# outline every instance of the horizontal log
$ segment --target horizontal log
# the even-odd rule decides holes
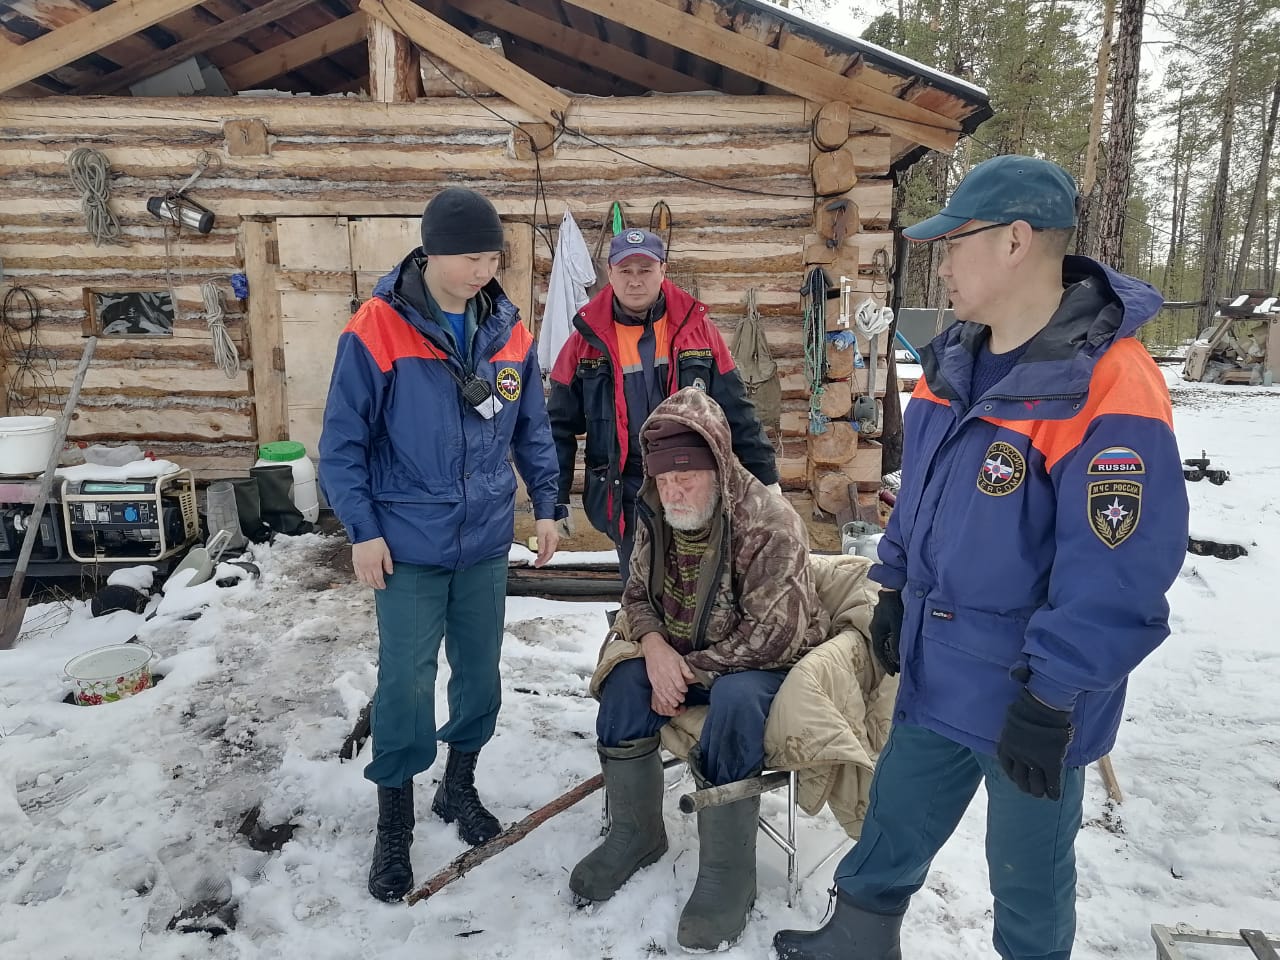
[[[204,439],[255,440],[250,409],[243,412],[208,410],[186,407],[153,408],[135,407],[89,407],[82,401],[77,407],[69,433],[73,439],[91,439],[107,437],[129,438],[141,444],[147,440],[181,440]]]
[[[624,182],[562,181],[546,184],[550,207],[571,210],[592,243],[613,200],[621,202],[627,222],[648,225],[650,211],[660,199],[668,202],[676,228],[698,224],[730,224],[809,223],[812,216],[811,186],[807,170],[766,177],[736,173],[724,183],[758,192],[750,194],[708,186],[691,195],[688,182],[648,171],[646,176]],[[295,216],[420,216],[426,199],[441,188],[440,181],[424,181],[418,176],[405,176],[391,192],[383,182],[338,180],[331,169],[328,177],[264,182],[252,177],[243,181],[221,180],[216,188],[204,183],[199,198],[220,218]],[[0,181],[0,217],[39,223],[41,218],[56,217],[60,223],[83,224],[79,198],[71,187],[10,177]],[[495,181],[476,175],[467,184],[489,198],[505,219],[532,220],[527,182]],[[113,184],[112,208],[123,222],[151,220],[145,209],[146,198],[156,193],[156,180],[132,180]]]
[[[213,366],[179,361],[162,362],[130,360],[112,360],[99,358],[91,362],[81,391],[86,395],[121,394],[128,397],[157,397],[178,396],[231,397],[250,395],[249,374],[241,369],[233,379],[228,379],[221,370]],[[74,378],[75,368],[60,364],[51,376],[52,383],[60,390],[66,391]]]
[[[36,101],[8,100],[0,114],[0,137],[48,135],[58,131],[103,136],[151,128],[159,137],[187,126],[220,135],[225,120],[261,118],[274,136],[315,136],[317,130],[339,130],[349,133],[379,132],[412,134],[427,129],[455,132],[480,129],[509,131],[509,125],[466,98],[436,98],[401,104],[383,104],[353,99],[311,98],[148,98],[143,102],[129,98],[80,99],[60,97]],[[628,131],[785,130],[807,132],[803,99],[791,96],[728,96],[702,94],[574,99],[567,120],[568,127],[589,132]],[[486,105],[513,123],[538,122],[538,118],[500,98],[487,98]]]

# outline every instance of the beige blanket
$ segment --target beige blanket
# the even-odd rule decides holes
[[[811,562],[819,598],[833,618],[828,640],[808,653],[789,673],[771,707],[765,738],[767,768],[800,772],[798,804],[807,814],[817,814],[825,803],[851,837],[858,837],[867,806],[874,761],[887,739],[897,687],[896,678],[885,676],[869,650],[869,628],[878,586],[866,577],[872,561],[857,556],[813,556]],[[638,642],[630,637],[626,617],[620,614],[601,648],[598,666],[590,682],[590,692],[598,699],[602,681],[618,662],[642,655]],[[673,720],[662,729],[662,744],[674,754],[685,758],[699,735],[707,708],[695,707]]]

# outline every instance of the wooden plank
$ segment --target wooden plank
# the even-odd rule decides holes
[[[443,20],[404,0],[361,0],[360,7],[367,14],[395,28],[432,54],[461,69],[513,102],[524,107],[538,119],[553,123],[567,114],[570,104],[569,98],[497,55],[493,51],[457,30]]]
[[[163,50],[150,59],[129,66],[84,85],[74,92],[78,95],[115,93],[138,81],[154,75],[189,58],[207,51],[223,43],[237,39],[249,31],[284,17],[305,6],[311,0],[269,0],[255,9],[229,20]],[[103,11],[109,13],[118,3]]]
[[[410,40],[385,22],[375,19],[368,19],[367,26],[370,96],[373,101],[387,103],[402,103],[416,101],[419,88],[416,51]]]
[[[86,379],[84,395],[118,394],[126,396],[234,396],[248,394],[250,387],[247,372],[240,370],[234,379],[228,379],[221,370],[213,366],[177,361],[156,362],[122,361],[94,359]],[[60,364],[50,377],[54,387],[60,390],[68,389],[75,369]]]
[[[221,72],[227,83],[236,91],[248,89],[333,53],[364,42],[366,37],[366,19],[364,14],[357,12],[225,68]]]
[[[22,45],[21,56],[5,56],[0,67],[0,91],[7,90],[57,69],[157,23],[177,13],[198,5],[201,0],[119,0],[107,7]]]
[[[276,237],[278,244],[278,265],[280,270],[350,270],[349,222],[345,217],[322,217],[318,218],[282,218],[276,224]]]
[[[526,38],[560,54],[638,85],[647,90],[679,92],[701,89],[703,85],[693,77],[662,66],[622,48],[581,33],[571,28],[504,0],[466,0],[461,5],[465,12],[497,28]]]
[[[1273,383],[1280,383],[1280,318],[1271,318],[1267,343],[1266,364],[1266,371],[1271,374]]]
[[[420,217],[353,219],[349,221],[349,244],[350,254],[345,267],[348,274],[353,270],[362,272],[377,271],[385,274],[410,251],[421,245],[421,221]],[[342,269],[334,256],[332,265],[320,269],[337,271]],[[282,257],[286,246],[282,241]],[[291,263],[287,269],[297,269]],[[282,270],[287,268],[282,262]]]
[[[247,221],[242,224],[241,237],[245,268],[250,292],[248,303],[249,336],[255,416],[254,437],[261,442],[270,442],[286,438],[287,433],[287,413],[283,364],[282,334],[279,310],[279,298],[274,283],[275,266],[270,256],[276,240],[274,224],[264,221]]]
[[[345,293],[280,293],[282,337],[284,352],[289,439],[303,443],[311,455],[317,455],[322,415],[335,358],[338,338],[351,316],[350,294]]]
[[[875,89],[856,77],[842,77],[799,58],[705,22],[696,15],[682,14],[655,0],[572,0],[573,4],[713,61],[731,65],[733,69],[763,82],[814,101],[845,100],[857,111],[871,116],[877,125],[912,139],[921,144],[947,153],[953,149],[961,131],[959,122]]]
[[[535,323],[532,301],[532,286],[534,270],[534,246],[535,239],[532,225],[527,223],[504,223],[505,242],[500,282],[505,292],[520,311],[521,320],[532,333]]]

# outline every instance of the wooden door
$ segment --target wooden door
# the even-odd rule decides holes
[[[370,296],[378,280],[420,243],[420,218],[390,218],[302,217],[276,220],[278,252],[277,283],[279,298],[289,439],[303,443],[313,457],[317,456],[323,413],[338,338],[359,303]],[[533,230],[529,223],[508,223],[500,282],[520,311],[525,323],[532,329]]]

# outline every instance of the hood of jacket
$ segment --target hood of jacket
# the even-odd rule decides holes
[[[1069,398],[1087,393],[1097,359],[1115,340],[1132,336],[1156,315],[1164,301],[1162,295],[1148,283],[1118,272],[1088,257],[1066,256],[1063,267],[1064,293],[1060,304],[1047,325],[1032,338],[1020,360],[999,385],[1000,399],[1026,401]],[[988,326],[974,322],[957,322],[942,332],[920,352],[927,387],[940,399],[967,401],[973,360],[989,334]]]

